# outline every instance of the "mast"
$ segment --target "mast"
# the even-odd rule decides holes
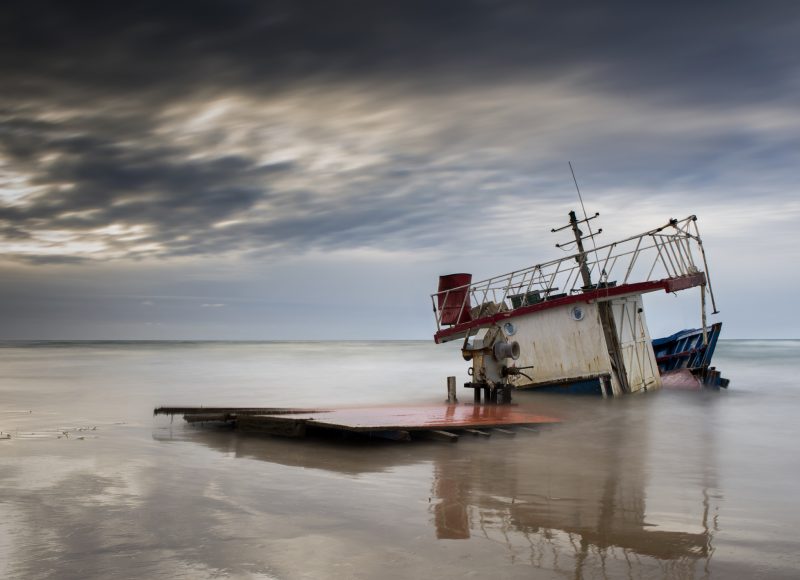
[[[623,393],[630,392],[630,388],[619,336],[611,303],[610,301],[599,301],[597,305],[601,324],[611,364],[612,370],[620,389]],[[588,222],[598,217],[600,212],[591,217],[586,217],[579,221],[574,210],[569,212],[569,224],[550,231],[555,232],[571,227],[577,248],[575,259],[578,263],[583,283],[583,291],[588,292],[594,288],[588,263],[586,251],[583,244],[583,240],[593,238],[601,233],[603,229],[599,229],[596,233],[591,232],[591,227]],[[590,235],[584,236],[578,225],[585,222],[590,229]],[[569,242],[565,244],[555,244],[559,248],[570,245],[574,242]],[[604,281],[601,274],[600,282]]]
[[[590,273],[587,263],[586,254],[583,245],[583,232],[578,227],[578,222],[575,211],[570,211],[569,214],[571,228],[573,232],[576,241],[578,252],[576,259],[580,266],[580,270],[584,285],[584,287],[589,287],[592,285]]]
[[[590,239],[603,232],[601,228],[595,233],[585,236],[578,226],[582,223],[587,223],[600,215],[598,211],[594,216],[579,220],[574,210],[569,212],[569,223],[565,226],[551,229],[551,232],[558,232],[567,228],[571,228],[575,238],[574,242],[569,242],[562,244],[554,244],[558,248],[563,248],[571,245],[574,243],[577,245],[577,253],[574,258],[579,263],[580,272],[585,290],[591,289],[592,285],[590,270],[588,264],[587,255],[583,243],[584,239]]]

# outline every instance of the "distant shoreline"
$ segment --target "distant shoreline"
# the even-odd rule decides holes
[[[429,343],[434,344],[432,339],[366,339],[261,339],[253,340],[231,339],[0,339],[0,347],[27,346],[48,346],[110,344],[122,345],[171,344],[175,345],[186,344],[286,344],[319,343],[394,343]],[[721,338],[720,342],[726,343],[735,342],[765,341],[774,342],[787,342],[800,341],[800,338]]]

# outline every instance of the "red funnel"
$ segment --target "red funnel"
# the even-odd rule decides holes
[[[467,272],[440,276],[438,291],[438,308],[441,313],[441,325],[453,325],[468,322],[472,319],[470,313],[471,307],[470,298],[468,290],[473,276]]]

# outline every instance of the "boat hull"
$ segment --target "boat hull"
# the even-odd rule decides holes
[[[721,373],[711,366],[712,360],[721,331],[722,323],[716,323],[706,328],[706,341],[702,328],[682,330],[669,336],[653,340],[652,344],[662,379],[666,377],[673,378],[686,375],[683,371],[689,371],[698,381],[701,387],[717,388],[721,387],[726,388],[729,381],[721,377]],[[674,381],[685,385],[686,380]],[[664,384],[669,388],[670,380]]]
[[[721,330],[722,324],[716,323],[706,328],[707,341],[705,345],[702,328],[682,330],[669,336],[653,340],[652,344],[663,387],[672,390],[700,390],[704,388],[726,388],[729,383],[711,363]],[[537,392],[556,393],[575,395],[603,395],[601,376],[548,384],[541,384],[529,388]]]

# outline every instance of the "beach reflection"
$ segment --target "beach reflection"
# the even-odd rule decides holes
[[[641,558],[651,558],[658,567],[672,569],[676,577],[694,577],[699,571],[709,574],[716,522],[710,522],[712,498],[720,497],[715,480],[713,438],[698,438],[702,460],[693,466],[704,485],[684,491],[696,496],[692,513],[686,515],[697,522],[690,530],[662,530],[648,520],[647,497],[650,452],[646,423],[641,421],[616,421],[595,435],[594,441],[570,446],[570,457],[548,453],[561,445],[543,436],[525,443],[539,447],[525,462],[524,451],[478,455],[467,462],[438,461],[434,467],[432,491],[437,501],[432,510],[438,539],[467,539],[476,535],[507,546],[509,556],[520,557],[519,545],[529,544],[531,563],[560,569],[559,560],[573,562],[575,577],[582,577],[586,565],[604,571],[612,559],[616,568],[625,568],[629,574],[641,569]]]
[[[456,354],[427,343],[185,344],[24,346],[0,349],[0,430],[13,436],[0,442],[0,578],[375,578],[386,580],[418,578],[797,578],[800,567],[796,497],[800,401],[795,380],[800,341],[721,342],[719,366],[736,379],[735,388],[719,393],[660,392],[608,401],[519,394],[515,400],[526,411],[561,417],[565,422],[536,434],[518,429],[516,438],[463,436],[459,442],[368,443],[247,436],[236,432],[188,426],[179,418],[152,417],[152,408],[164,404],[308,406],[312,405],[437,404],[443,399],[444,386],[430,383],[431,377],[446,377]]]
[[[691,432],[680,433],[678,446],[669,444],[674,435],[663,430],[663,418],[649,416],[655,406],[639,399],[590,409],[577,413],[569,423],[536,432],[521,431],[513,438],[497,434],[487,441],[463,437],[458,444],[418,442],[407,444],[265,438],[228,431],[189,428],[158,435],[159,439],[192,441],[235,457],[353,476],[386,472],[401,473],[412,468],[429,479],[428,518],[434,537],[443,541],[490,542],[513,563],[527,562],[536,567],[580,577],[648,576],[656,571],[663,576],[678,578],[703,577],[711,574],[717,507],[721,495],[716,474],[714,437],[708,420],[693,422]],[[659,509],[648,510],[648,490],[659,488]],[[661,473],[659,465],[681,465],[677,474]],[[669,513],[681,513],[680,522],[669,521]],[[690,453],[680,447],[690,444]]]

